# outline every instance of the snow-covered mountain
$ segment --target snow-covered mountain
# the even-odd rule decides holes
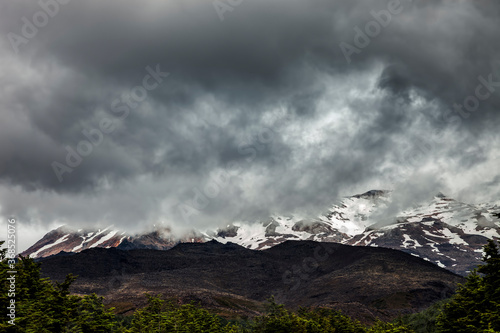
[[[125,250],[145,248],[163,250],[169,249],[181,242],[204,242],[204,239],[192,235],[188,235],[181,239],[175,238],[171,236],[168,229],[159,229],[151,232],[138,235],[128,235],[123,231],[119,231],[111,227],[95,231],[83,230],[73,230],[65,225],[49,232],[41,239],[25,251],[19,255],[35,258],[47,257],[62,252],[76,253],[88,249],[97,247],[104,248],[109,248],[114,247]]]
[[[490,239],[500,240],[500,204],[483,204],[475,205],[463,203],[439,194],[428,203],[401,212],[393,216],[387,217],[382,214],[391,203],[391,193],[387,191],[374,191],[346,198],[340,204],[332,206],[328,213],[309,219],[300,219],[292,217],[274,216],[264,222],[251,224],[237,223],[206,237],[222,242],[233,242],[252,249],[265,249],[289,239],[299,240],[330,241],[351,245],[383,247],[397,249],[425,259],[459,274],[465,274],[481,263],[482,247]]]
[[[251,249],[265,249],[289,239],[294,240],[312,240],[317,241],[347,243],[351,238],[364,232],[368,226],[375,223],[368,218],[378,208],[385,206],[389,203],[389,191],[373,190],[360,195],[344,198],[339,205],[335,205],[327,212],[313,218],[305,218],[290,216],[272,216],[267,220],[255,223],[244,223],[236,222],[226,228],[215,233],[206,232],[205,237],[222,242],[233,242]]]
[[[235,222],[222,229],[195,233],[182,239],[175,239],[165,230],[142,235],[130,236],[108,229],[92,232],[81,231],[71,232],[62,228],[52,231],[24,253],[33,257],[45,257],[62,251],[69,252],[78,252],[84,249],[93,247],[144,248],[168,249],[180,242],[197,242],[216,240],[222,243],[232,242],[248,248],[264,250],[287,240],[311,240],[325,242],[335,242],[352,245],[386,247],[400,250],[423,258],[450,270],[463,275],[478,265],[482,256],[482,246],[490,239],[500,239],[500,204],[483,204],[475,205],[463,203],[439,194],[428,203],[388,216],[387,213],[392,201],[390,191],[373,190],[362,194],[345,198],[326,212],[311,218],[303,218],[295,216],[272,216],[267,220],[253,223]]]
[[[437,196],[428,204],[404,211],[396,217],[396,221],[387,225],[376,225],[370,226],[363,232],[349,239],[346,243],[351,245],[378,246],[399,249],[435,263],[440,266],[460,274],[465,274],[480,263],[482,256],[482,248],[488,239],[500,240],[500,206],[496,204],[484,204],[474,205],[463,203],[447,197],[441,194]]]

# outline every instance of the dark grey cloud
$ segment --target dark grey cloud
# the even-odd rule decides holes
[[[58,5],[57,13],[31,37],[12,48],[12,33],[23,36],[24,25],[42,10],[39,3],[28,1],[4,1],[0,7],[1,58],[0,187],[0,204],[3,215],[16,215],[29,223],[112,223],[131,229],[159,221],[180,226],[210,227],[239,219],[260,219],[273,212],[312,211],[329,206],[337,197],[374,188],[412,189],[420,193],[447,190],[467,199],[496,199],[500,188],[494,180],[483,188],[475,185],[498,176],[500,82],[499,3],[491,1],[326,1],[244,0],[220,19],[211,1],[72,1]],[[67,147],[76,150],[89,131],[99,129],[104,118],[113,121],[114,127],[71,172],[62,173],[62,182],[53,171],[53,161],[66,165]],[[129,99],[156,67],[168,75],[139,102]],[[357,49],[347,61],[341,42]],[[373,30],[376,15],[387,23],[377,31]]]

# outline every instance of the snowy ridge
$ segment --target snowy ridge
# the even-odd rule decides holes
[[[366,228],[374,223],[374,221],[370,219],[370,215],[376,211],[387,206],[390,201],[389,196],[389,191],[381,191],[373,190],[360,195],[356,195],[351,197],[345,198],[340,205],[335,205],[330,209],[330,213],[324,216],[320,216],[320,219],[332,227],[349,236],[353,236],[363,232]]]
[[[21,254],[21,255],[26,256],[28,255],[32,258],[37,258],[49,256],[63,251],[68,252],[79,252],[85,249],[105,245],[109,247],[117,247],[124,239],[117,239],[116,235],[117,231],[110,230],[110,227],[100,230],[96,232],[79,230],[75,231],[71,230],[64,226],[47,233],[43,238]]]
[[[55,255],[61,252],[77,253],[92,248],[109,248],[114,247],[129,250],[127,249],[148,248],[162,250],[171,248],[180,242],[199,242],[204,240],[196,236],[192,235],[185,239],[178,239],[170,235],[170,230],[166,229],[156,229],[148,233],[136,235],[128,235],[123,231],[116,230],[111,226],[96,231],[82,230],[73,230],[65,226],[63,226],[48,233],[40,240],[20,255],[25,256],[29,256],[32,258],[40,258]]]
[[[473,205],[459,202],[440,194],[435,197],[427,204],[403,211],[387,221],[376,220],[374,213],[383,211],[391,201],[389,191],[371,191],[346,198],[339,204],[332,207],[327,213],[311,219],[301,219],[290,216],[273,216],[268,221],[256,223],[235,223],[224,229],[211,234],[207,232],[207,239],[214,239],[220,242],[232,242],[251,249],[266,249],[285,240],[308,240],[334,242],[360,246],[388,247],[400,250],[422,258],[460,274],[465,274],[479,264],[482,256],[482,246],[490,239],[500,239],[500,206],[496,204],[487,204]]]
[[[179,239],[170,235],[169,230],[156,230],[149,233],[131,236],[110,227],[96,231],[70,231],[64,227],[51,231],[21,255],[38,258],[56,254],[61,251],[70,252],[79,252],[90,248],[101,247],[105,248],[116,247],[127,250],[139,248],[168,249],[181,242],[200,242],[216,240],[222,243],[232,242],[253,250],[264,250],[287,240],[309,240],[323,242],[334,242],[359,246],[387,247],[400,250],[422,258],[459,274],[465,274],[479,264],[482,256],[482,246],[490,239],[500,240],[500,205],[487,203],[475,205],[460,202],[439,194],[425,204],[405,210],[393,216],[381,218],[391,202],[391,192],[387,191],[374,190],[365,193],[345,198],[326,212],[315,217],[306,217],[274,215],[263,221],[252,222],[238,221],[217,230],[195,231]]]
[[[482,256],[482,246],[490,239],[500,240],[500,221],[498,216],[500,208],[497,204],[487,204],[473,205],[464,203],[448,198],[443,195],[438,195],[428,204],[404,211],[397,218],[398,222],[382,227],[377,230],[367,230],[347,241],[347,244],[370,246],[383,246],[402,250],[421,257],[433,262],[441,267],[446,268],[460,274],[464,274],[476,267],[480,263]]]
[[[35,258],[41,253],[48,250],[53,247],[57,245],[66,241],[69,236],[69,234],[67,234],[62,237],[58,239],[52,243],[50,243],[42,247],[35,252],[34,251],[31,255],[32,258]]]
[[[263,250],[280,243],[288,239],[301,240],[316,240],[312,234],[297,227],[306,222],[299,218],[279,216],[274,216],[264,222],[254,223],[234,222],[225,232],[219,231],[217,235],[213,236],[206,236],[207,238],[216,240],[222,243],[232,242],[241,245],[250,249],[256,249]]]

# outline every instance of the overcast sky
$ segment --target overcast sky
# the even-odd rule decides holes
[[[275,213],[308,214],[325,210],[338,198],[374,189],[391,189],[402,192],[401,198],[412,201],[439,191],[468,202],[499,200],[500,114],[500,3],[487,0],[398,1],[332,0],[171,0],[110,0],[8,1],[0,2],[0,203],[1,228],[6,230],[6,218],[16,217],[21,232],[18,236],[21,251],[54,226],[65,224],[79,228],[111,225],[133,232],[159,222],[177,229],[212,228],[238,220],[255,221]]]

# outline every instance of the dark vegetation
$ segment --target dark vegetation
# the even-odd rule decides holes
[[[300,307],[332,307],[366,324],[371,324],[378,318],[385,321],[395,319],[398,315],[414,313],[428,307],[437,301],[450,297],[454,292],[458,283],[465,282],[464,278],[420,258],[393,249],[301,241],[288,241],[263,251],[251,250],[232,243],[224,244],[213,241],[205,243],[183,243],[167,251],[149,250],[89,249],[77,254],[65,256],[57,255],[41,260],[41,275],[61,283],[69,273],[79,276],[69,289],[73,294],[88,295],[94,293],[105,297],[105,304],[117,308],[119,314],[131,314],[135,310],[146,305],[145,292],[153,295],[162,294],[165,299],[175,298],[184,304],[193,302],[228,319],[251,317],[262,313],[264,304],[271,294],[276,297],[276,301],[295,311]]]
[[[10,268],[6,258],[6,249],[0,251],[1,267],[0,273],[1,283],[0,308],[5,309],[9,306],[8,290],[9,286],[9,270],[16,269],[16,318],[13,326],[7,322],[8,317],[4,317],[0,324],[0,332],[197,332],[367,332],[471,332],[500,332],[500,250],[494,242],[490,241],[485,247],[484,264],[468,276],[465,283],[461,284],[454,295],[450,299],[436,303],[422,312],[402,316],[391,322],[378,321],[368,326],[350,318],[337,310],[324,307],[299,308],[293,311],[280,304],[271,296],[261,314],[252,317],[227,320],[196,304],[179,304],[173,299],[164,299],[159,296],[146,295],[147,305],[137,310],[130,316],[116,315],[116,308],[109,308],[104,305],[103,298],[94,294],[83,296],[70,294],[70,286],[75,280],[74,275],[68,275],[64,281],[58,283],[41,277],[40,264],[28,258],[22,258]]]

